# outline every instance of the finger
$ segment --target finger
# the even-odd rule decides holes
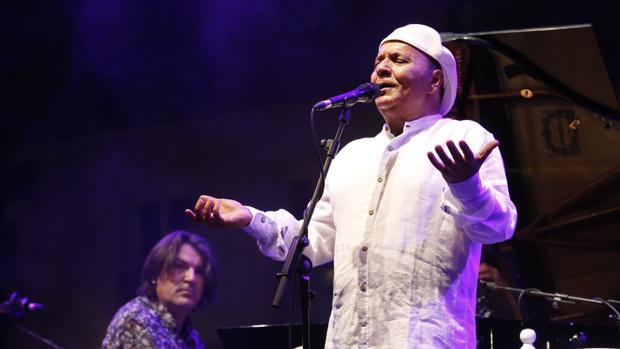
[[[445,167],[435,156],[433,152],[428,152],[427,155],[430,161],[435,168],[441,172],[445,171]]]
[[[482,161],[484,161],[492,151],[494,149],[500,144],[497,140],[492,140],[485,144],[481,150],[478,153],[476,157]]]
[[[475,159],[475,156],[472,151],[468,144],[463,140],[459,141],[459,145],[464,155],[466,163],[473,163]]]
[[[435,150],[437,154],[443,163],[444,167],[445,166],[446,170],[451,171],[455,169],[455,165],[453,161],[447,154],[444,150],[442,146],[439,145],[435,147]]]
[[[218,200],[214,207],[212,213],[213,211],[212,219],[213,217],[213,223],[217,225],[222,225],[222,220],[220,212],[221,202],[221,200]]]
[[[205,221],[209,223],[213,222],[212,221],[212,211],[214,204],[214,200],[208,200],[205,204],[204,208],[201,212],[201,218]]]
[[[465,164],[465,160],[464,160],[463,156],[456,146],[453,141],[448,141],[446,144],[454,162],[456,166]]]
[[[185,214],[193,220],[197,220],[197,216],[195,212],[193,210],[189,209],[185,209]]]
[[[197,212],[201,211],[203,208],[205,204],[209,199],[209,197],[205,195],[201,195],[198,199],[195,205],[194,210]]]

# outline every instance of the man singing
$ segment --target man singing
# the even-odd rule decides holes
[[[458,121],[442,117],[452,108],[457,90],[457,76],[454,56],[442,45],[439,33],[425,25],[411,24],[397,29],[380,42],[370,81],[381,86],[380,94],[374,101],[385,122],[384,128],[374,137],[356,140],[344,147],[336,157],[326,179],[325,189],[313,215],[308,231],[310,243],[304,253],[317,265],[334,261],[334,293],[325,348],[435,348],[440,349],[475,348],[475,298],[481,246],[509,239],[514,232],[517,214],[509,195],[502,159],[496,141],[490,133],[473,121]],[[197,221],[228,227],[241,227],[256,239],[261,252],[277,260],[285,259],[292,237],[298,233],[301,222],[284,210],[264,212],[231,200],[200,195],[193,209],[185,212]]]

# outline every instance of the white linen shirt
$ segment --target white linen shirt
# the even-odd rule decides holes
[[[344,147],[335,158],[327,178],[324,193],[316,208],[309,226],[309,244],[304,253],[317,265],[334,261],[334,295],[325,348],[409,348],[474,349],[476,345],[475,328],[475,301],[481,244],[498,242],[511,238],[516,222],[516,210],[509,197],[502,159],[498,148],[493,150],[477,174],[460,183],[448,184],[427,158],[427,152],[449,140],[465,140],[474,153],[494,137],[474,121],[458,121],[431,115],[406,123],[402,134],[394,138],[387,126],[375,137],[356,140]],[[266,255],[278,260],[284,260],[293,236],[298,234],[301,223],[285,210],[262,212],[250,207],[254,217],[244,231],[256,238],[260,250]]]

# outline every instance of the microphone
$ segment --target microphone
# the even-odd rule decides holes
[[[312,108],[317,111],[321,111],[333,108],[344,106],[349,107],[359,102],[368,103],[372,102],[380,93],[380,85],[371,83],[366,83],[359,86],[354,90],[345,93],[317,103]]]
[[[4,302],[0,303],[0,315],[5,314],[15,318],[18,318],[23,316],[27,313],[36,311],[41,309],[44,307],[42,304],[30,302],[27,297],[20,297],[17,292],[13,292],[8,300]]]

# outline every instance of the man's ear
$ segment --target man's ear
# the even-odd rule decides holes
[[[440,93],[443,81],[443,73],[441,69],[434,69],[432,73],[432,77],[431,84],[429,92],[429,94]]]

